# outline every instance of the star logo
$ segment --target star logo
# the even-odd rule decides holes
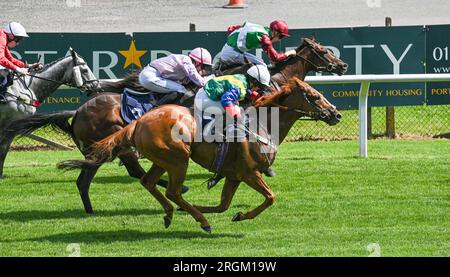
[[[126,58],[125,64],[124,64],[123,68],[126,68],[132,64],[136,65],[137,67],[142,68],[141,61],[140,63],[140,58],[148,51],[146,50],[137,50],[133,39],[128,50],[119,50],[118,52]]]

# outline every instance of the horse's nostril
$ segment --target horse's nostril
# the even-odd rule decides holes
[[[348,68],[348,64],[344,63],[342,66],[343,69],[347,69]]]
[[[338,113],[335,115],[336,119],[341,120],[342,119],[342,115],[339,113]]]

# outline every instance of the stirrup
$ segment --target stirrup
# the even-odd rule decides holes
[[[207,181],[207,186],[208,190],[214,187],[223,177],[224,176],[222,176],[217,173],[215,173],[213,177],[209,178]]]

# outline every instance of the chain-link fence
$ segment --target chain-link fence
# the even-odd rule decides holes
[[[395,136],[405,138],[444,137],[448,137],[450,132],[450,105],[445,106],[409,106],[395,107]],[[323,122],[300,121],[292,128],[287,139],[290,141],[301,140],[332,140],[357,139],[359,131],[359,119],[357,110],[346,110],[341,112],[343,116],[342,122],[334,126],[329,126]],[[386,107],[373,107],[371,110],[369,133],[371,138],[378,137],[386,135]]]
[[[450,137],[450,105],[446,106],[409,106],[395,107],[395,136],[403,138],[417,138]],[[323,122],[317,121],[305,121],[299,120],[291,130],[286,141],[311,140],[334,140],[357,139],[359,130],[357,110],[345,110],[341,112],[343,116],[342,122],[334,126],[330,126]],[[370,133],[372,138],[386,135],[386,107],[375,107],[371,109],[371,128]],[[34,134],[64,145],[75,147],[74,143],[69,136],[55,131],[50,128],[44,128],[35,132]],[[32,150],[44,148],[49,148],[46,144],[39,142],[27,137],[22,137],[15,140],[13,144],[13,150]]]

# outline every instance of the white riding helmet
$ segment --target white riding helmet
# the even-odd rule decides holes
[[[270,84],[271,76],[269,71],[265,65],[255,65],[251,67],[251,68],[247,70],[247,74],[249,75],[258,81],[263,85],[268,87]]]
[[[10,34],[14,35],[14,37],[29,37],[25,29],[20,23],[16,22],[9,22],[4,28],[4,32]]]
[[[210,53],[207,49],[199,47],[198,47],[189,52],[189,57],[190,57],[196,61],[206,65],[212,66],[212,57]]]

